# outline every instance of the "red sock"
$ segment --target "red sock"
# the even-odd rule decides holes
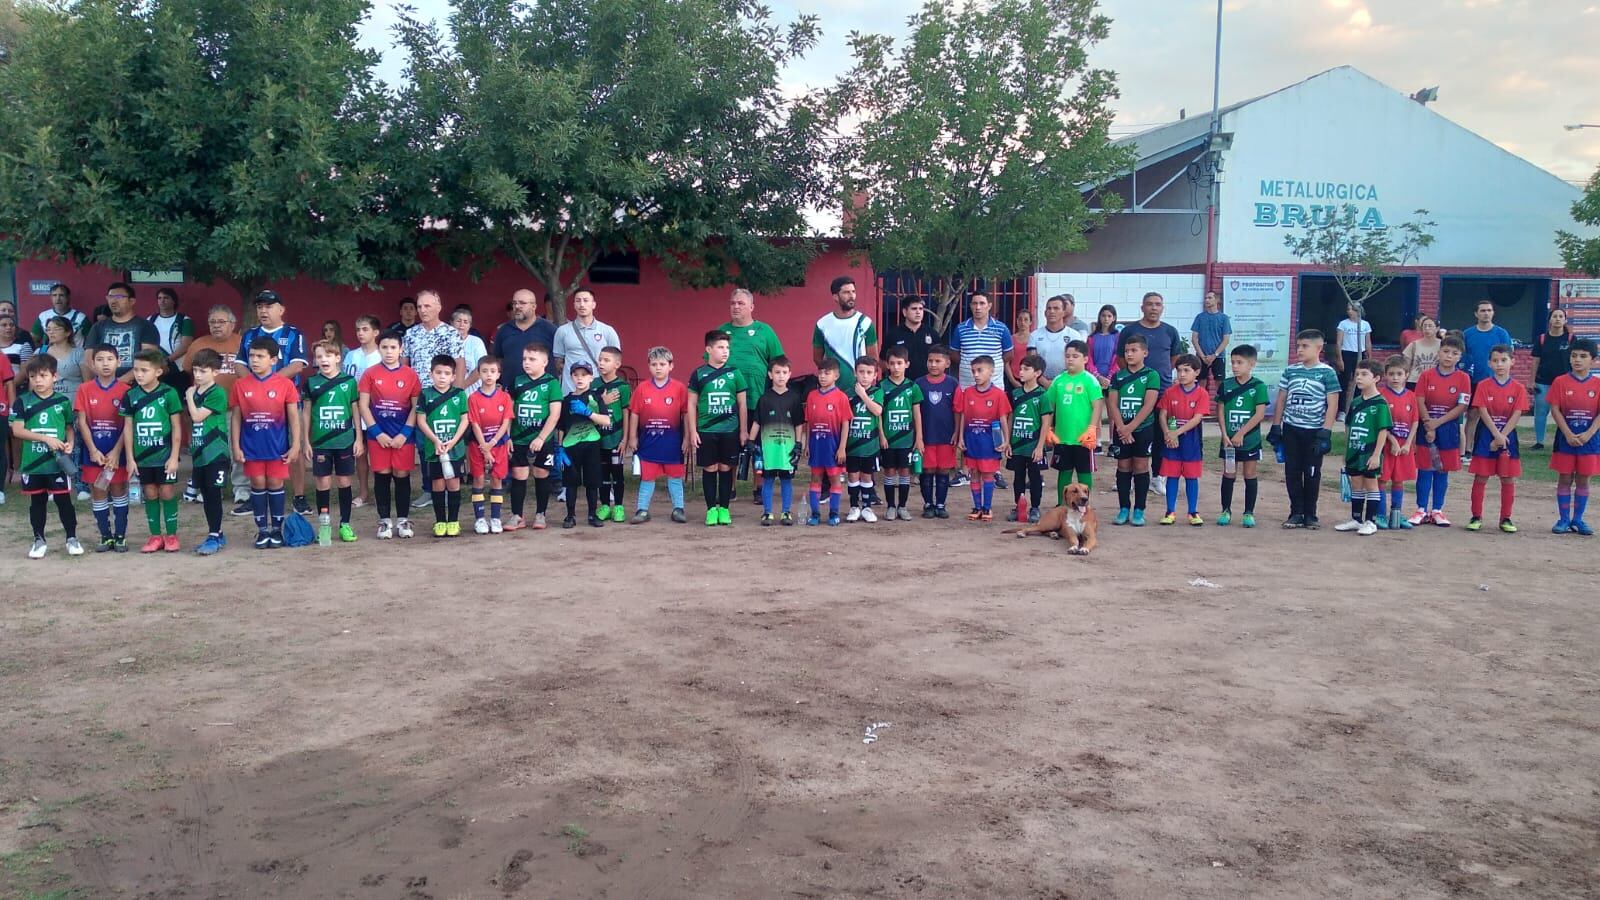
[[[1471,490],[1471,518],[1481,518],[1485,502],[1487,482],[1488,478],[1480,476],[1475,478]]]
[[[1516,486],[1514,481],[1502,480],[1501,485],[1501,509],[1500,516],[1502,520],[1510,519],[1515,500]]]

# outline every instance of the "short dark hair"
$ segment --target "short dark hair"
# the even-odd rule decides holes
[[[1465,352],[1465,345],[1463,339],[1457,334],[1452,332],[1445,335],[1441,340],[1441,349],[1448,347],[1460,352]]]
[[[398,308],[404,308],[407,304],[411,304],[414,308],[416,304],[416,298],[413,296],[406,296],[401,299],[398,304]]]
[[[190,361],[191,368],[203,368],[215,370],[220,369],[222,365],[222,357],[215,351],[208,348],[195,351]]]
[[[994,367],[995,362],[992,356],[985,354],[977,356],[971,360],[970,366],[976,366],[982,364]]]
[[[502,362],[500,358],[492,354],[488,354],[481,357],[478,361],[477,368],[481,370],[486,365],[492,365],[498,369],[502,367]]]
[[[897,307],[903,311],[905,307],[913,304],[918,305],[926,306],[926,302],[924,298],[918,295],[909,295],[899,299]]]
[[[95,356],[101,353],[108,353],[120,359],[117,348],[107,343],[98,343],[91,346],[88,351],[91,362]]]
[[[836,295],[846,286],[852,286],[856,284],[855,280],[849,276],[838,276],[831,281],[830,286],[830,293]]]
[[[1569,355],[1573,352],[1582,352],[1586,353],[1592,357],[1596,355],[1596,341],[1586,338],[1579,338],[1571,341],[1569,348]]]
[[[790,359],[785,355],[781,354],[772,358],[769,362],[768,369],[776,367],[792,368]]]
[[[929,348],[927,356],[932,356],[937,355],[945,357],[947,361],[951,357],[952,352],[946,345],[940,344],[935,344]]]
[[[884,354],[885,359],[903,359],[909,361],[909,351],[905,346],[897,345],[887,349]]]
[[[53,355],[47,352],[41,352],[33,355],[23,367],[23,377],[29,377],[35,374],[47,371],[52,374],[56,374],[58,370],[57,360]]]
[[[380,335],[377,342],[380,345],[385,342],[392,341],[398,344],[403,344],[401,336],[393,331],[385,330]]]
[[[1257,349],[1252,345],[1246,344],[1242,344],[1233,348],[1230,353],[1230,357],[1237,357],[1252,360],[1256,360],[1258,356]]]
[[[1398,369],[1409,372],[1410,367],[1406,358],[1402,355],[1397,354],[1389,356],[1385,361],[1384,366],[1385,372],[1396,369]]]
[[[1376,377],[1381,379],[1384,373],[1383,367],[1373,358],[1367,358],[1360,361],[1356,369],[1370,372]]]
[[[1490,355],[1500,353],[1509,356],[1513,356],[1513,348],[1510,344],[1502,343],[1497,343],[1490,348]]]
[[[1474,308],[1475,311],[1487,305],[1494,309],[1495,304],[1490,298],[1483,298],[1476,302]]]
[[[275,359],[279,357],[281,353],[281,347],[274,338],[263,335],[260,335],[252,340],[248,348],[248,352],[253,352],[257,350],[261,350],[268,353],[271,357]]]
[[[1019,367],[1025,366],[1037,372],[1045,372],[1046,366],[1044,359],[1038,353],[1027,353],[1019,362]]]
[[[523,354],[525,355],[530,351],[535,351],[543,354],[548,358],[551,352],[550,347],[542,342],[531,342],[523,347]]]
[[[1074,339],[1066,343],[1063,348],[1063,356],[1066,350],[1076,350],[1081,354],[1087,356],[1089,352],[1088,344],[1084,340]]]
[[[1128,347],[1136,345],[1143,346],[1148,350],[1148,340],[1143,334],[1137,333],[1128,334],[1124,332],[1126,336],[1121,339],[1121,345],[1120,350],[1125,351]]]
[[[707,347],[721,341],[731,341],[731,336],[726,332],[718,329],[714,329],[705,333],[704,342]]]
[[[862,355],[856,359],[854,366],[858,368],[864,366],[876,369],[880,368],[880,364],[877,358],[867,355]]]
[[[70,287],[66,284],[61,282],[57,282],[52,285],[49,292],[53,293],[58,290],[64,292],[69,297],[71,296],[72,292]]]
[[[110,283],[106,290],[108,294],[114,290],[121,290],[125,292],[130,299],[136,296],[134,288],[126,282],[120,281]]]
[[[1187,367],[1198,372],[1204,370],[1204,366],[1199,357],[1193,354],[1181,354],[1174,362],[1174,368],[1181,367]]]
[[[817,366],[818,373],[826,372],[830,372],[836,375],[839,375],[839,366],[837,361],[831,357],[825,357]]]
[[[1325,342],[1325,337],[1322,331],[1315,329],[1304,329],[1296,334],[1296,341],[1305,340],[1321,342]]]
[[[170,297],[173,303],[175,308],[180,306],[180,299],[175,289],[168,286],[163,286],[157,290],[155,295],[158,300],[164,295]]]
[[[167,357],[160,349],[144,349],[135,354],[133,358],[134,362],[143,362],[149,365],[163,369],[167,366]]]
[[[430,359],[429,371],[442,365],[451,368],[453,372],[455,365],[455,358],[445,354],[437,354]]]
[[[609,353],[615,355],[620,360],[622,357],[622,351],[619,347],[612,345],[607,345],[601,348],[600,354],[604,354]]]

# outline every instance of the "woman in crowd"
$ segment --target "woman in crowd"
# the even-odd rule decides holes
[[[1570,372],[1570,357],[1569,348],[1572,337],[1566,325],[1567,315],[1564,309],[1556,308],[1550,311],[1547,324],[1547,331],[1537,336],[1533,345],[1532,354],[1538,361],[1535,376],[1534,397],[1534,422],[1535,442],[1532,449],[1543,449],[1550,409],[1548,398],[1550,387],[1557,377]]]

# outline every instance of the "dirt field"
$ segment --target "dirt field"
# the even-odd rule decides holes
[[[1079,561],[1045,538],[1018,541],[964,521],[762,530],[741,500],[733,530],[657,524],[378,544],[366,511],[358,546],[262,553],[242,546],[248,524],[230,520],[235,542],[221,557],[64,557],[57,547],[45,562],[27,562],[18,499],[0,517],[0,897],[238,898],[1271,897],[1600,897],[1600,605],[1595,598],[1600,544],[1549,535],[1550,486],[1524,485],[1518,536],[1431,529],[1401,536],[1281,532],[1282,487],[1265,482],[1262,529],[1107,528],[1099,555]],[[184,506],[185,538],[192,545],[200,510]],[[1337,495],[1327,495],[1324,522],[1337,521]]]

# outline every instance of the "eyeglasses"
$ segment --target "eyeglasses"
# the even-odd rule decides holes
[[[216,318],[212,319],[208,319],[208,324],[214,325],[223,324],[232,324],[234,320],[226,318]]]

